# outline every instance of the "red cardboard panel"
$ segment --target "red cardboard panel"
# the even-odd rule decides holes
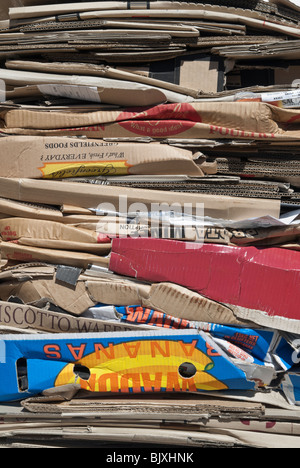
[[[292,319],[300,319],[300,252],[276,248],[259,249],[255,247],[237,247],[208,244],[203,245],[169,240],[151,239],[114,239],[110,263],[110,269],[117,273],[152,282],[172,282],[186,287],[216,301],[264,311],[271,315],[276,315]]]

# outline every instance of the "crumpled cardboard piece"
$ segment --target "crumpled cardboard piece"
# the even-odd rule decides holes
[[[72,247],[72,242],[83,243],[93,243],[97,244],[101,239],[96,232],[64,225],[64,224],[52,221],[37,219],[32,219],[18,217],[14,218],[8,218],[0,220],[0,234],[2,241],[9,241],[18,240],[22,238],[33,239],[64,241],[69,242],[69,246]]]
[[[165,313],[174,317],[194,321],[214,322],[224,324],[241,325],[250,322],[237,318],[231,307],[212,301],[197,293],[176,284],[168,283],[148,284],[115,275],[104,271],[97,276],[89,275],[84,272],[73,287],[64,283],[57,283],[56,278],[56,267],[37,265],[21,265],[17,268],[7,270],[0,273],[0,299],[6,301],[12,296],[18,297],[25,304],[34,305],[39,304],[41,300],[48,301],[65,311],[75,315],[80,316],[90,308],[100,303],[105,304],[125,306],[138,305],[151,308]]]

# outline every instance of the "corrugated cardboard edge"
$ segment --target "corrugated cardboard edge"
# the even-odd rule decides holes
[[[299,320],[291,319],[279,316],[275,316],[269,315],[265,312],[257,310],[251,309],[246,308],[238,306],[228,305],[236,317],[242,320],[249,321],[258,325],[262,327],[278,329],[278,330],[298,334],[300,334],[300,313],[299,316]]]

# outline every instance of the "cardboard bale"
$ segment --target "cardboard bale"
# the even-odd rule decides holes
[[[0,441],[8,443],[73,446],[135,441],[135,450],[146,441],[163,446],[258,447],[299,446],[298,372],[300,323],[297,308],[299,273],[299,102],[293,81],[297,76],[300,15],[294,1],[219,0],[218,5],[167,1],[145,4],[118,2],[47,3],[41,0],[12,0],[0,8],[0,78],[7,89],[1,100],[0,209],[1,260],[0,283],[0,371],[6,375],[0,381],[1,418]],[[175,205],[192,207],[192,214],[165,226],[165,209]],[[26,400],[6,407],[3,401]],[[152,217],[157,221],[154,230],[149,223]],[[203,203],[201,217],[196,210]]]

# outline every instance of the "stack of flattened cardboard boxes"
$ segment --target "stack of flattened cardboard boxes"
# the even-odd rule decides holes
[[[300,312],[300,9],[298,0],[219,0],[206,2],[134,1],[47,2],[40,0],[19,0],[2,7],[0,26],[0,227],[1,244],[0,299],[0,440],[2,446],[68,447],[72,446],[127,447],[134,441],[135,447],[300,447]]]

